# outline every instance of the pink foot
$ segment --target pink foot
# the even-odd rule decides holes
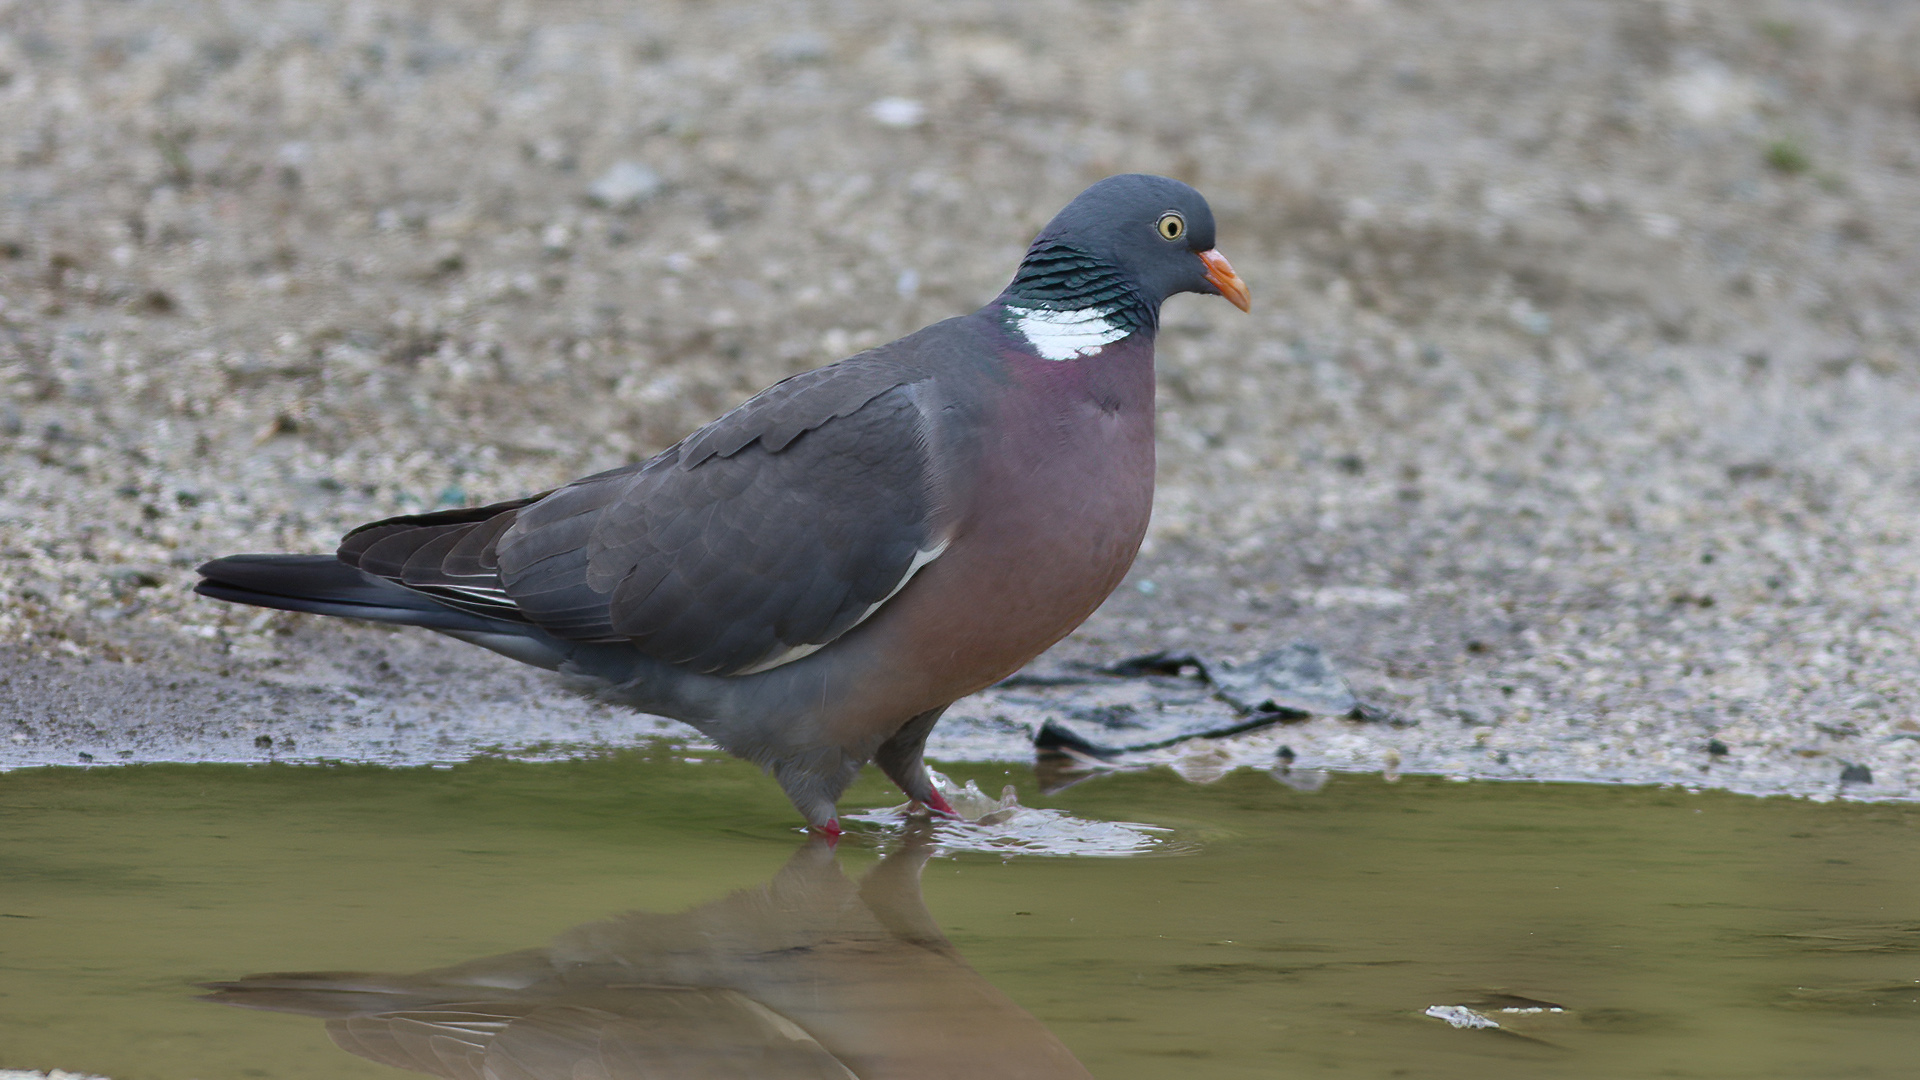
[[[950,817],[958,819],[960,815],[951,806],[938,790],[930,789],[928,798],[923,800],[925,805],[935,811]]]

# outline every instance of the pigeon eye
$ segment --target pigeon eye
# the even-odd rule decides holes
[[[1170,241],[1179,239],[1184,233],[1185,229],[1184,218],[1176,212],[1167,212],[1160,217],[1157,224],[1157,231],[1165,239]]]

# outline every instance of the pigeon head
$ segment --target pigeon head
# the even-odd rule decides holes
[[[1247,289],[1225,258],[1214,249],[1215,223],[1208,202],[1192,187],[1170,178],[1128,173],[1099,181],[1074,199],[1039,233],[1003,299],[1025,310],[1099,311],[1107,318],[1133,324],[1133,329],[1156,326],[1160,304],[1174,293],[1193,292],[1223,296],[1245,311],[1249,306]]]

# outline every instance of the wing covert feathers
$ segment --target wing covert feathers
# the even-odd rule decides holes
[[[626,641],[658,660],[717,675],[743,675],[791,662],[833,641],[871,615],[945,547],[935,528],[934,470],[920,392],[891,364],[857,360],[786,379],[647,463],[601,473],[541,496],[483,507],[388,519],[350,532],[339,550],[340,560],[465,612],[532,624],[557,637],[577,641]]]

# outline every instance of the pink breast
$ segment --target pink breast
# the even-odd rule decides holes
[[[954,700],[1008,676],[1078,626],[1118,585],[1135,557],[1150,516],[1154,478],[1152,350],[1112,347],[1092,357],[1066,362],[1031,361],[1016,371],[1021,386],[1002,400],[1001,413],[988,428],[997,434],[981,452],[978,477],[952,544],[859,632],[881,646],[875,677],[887,683],[887,692],[869,682],[870,707],[904,716]]]

